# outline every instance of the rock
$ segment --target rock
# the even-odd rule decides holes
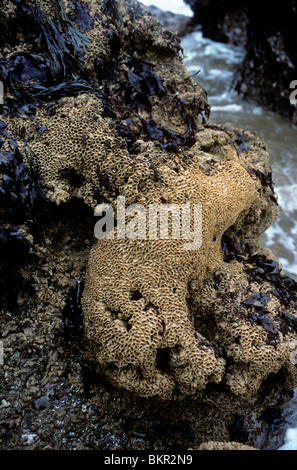
[[[295,87],[289,87],[296,78],[297,63],[296,40],[296,28],[297,14],[296,5],[287,0],[281,4],[282,5],[265,1],[261,10],[264,13],[259,15],[259,10],[254,3],[248,3],[247,13],[248,17],[248,32],[246,48],[247,53],[244,60],[235,77],[235,88],[246,98],[251,99],[291,119],[293,123],[297,124],[297,107],[292,101],[292,94]]]
[[[297,58],[296,49],[296,27],[297,13],[295,3],[287,0],[281,4],[265,0],[260,11],[256,2],[250,2],[246,0],[237,1],[229,0],[225,1],[219,0],[186,0],[194,12],[193,23],[201,25],[204,35],[216,41],[227,42],[242,46],[246,49],[246,54],[243,62],[238,69],[234,78],[234,87],[244,98],[253,100],[258,103],[291,119],[293,123],[297,123],[297,112],[295,100],[294,85],[290,86],[296,79]]]
[[[191,21],[191,25],[199,25],[202,29],[203,35],[215,41],[226,43],[231,43],[237,46],[245,46],[247,38],[247,23],[248,23],[246,2],[243,0],[185,0],[185,3],[189,5],[193,12],[193,17]]]
[[[150,12],[152,16],[155,20],[159,21],[162,26],[166,29],[176,34],[177,36],[182,37],[192,32],[197,29],[197,26],[192,25],[191,17],[181,14],[177,14],[170,11],[161,10],[161,9],[153,5],[143,5],[140,1],[140,3],[146,10]]]
[[[170,169],[172,163],[157,165],[158,180],[154,181],[154,173],[147,174],[147,161],[135,160],[137,170],[126,187],[131,202],[141,203],[144,210],[149,211],[149,204],[160,204],[163,199],[168,204],[202,204],[204,229],[202,236],[203,241],[199,250],[185,251],[183,240],[162,240],[158,237],[156,241],[149,240],[118,240],[115,232],[113,240],[97,241],[90,254],[83,300],[86,336],[92,346],[91,357],[97,357],[99,365],[113,383],[144,396],[157,396],[164,399],[198,395],[201,402],[208,383],[225,383],[225,373],[228,386],[236,396],[254,393],[264,378],[282,363],[282,352],[274,358],[274,348],[265,346],[260,337],[256,341],[256,332],[247,317],[232,338],[231,326],[234,317],[226,327],[230,334],[231,344],[242,333],[242,341],[246,343],[247,362],[253,377],[252,382],[245,368],[229,380],[225,361],[218,351],[225,330],[218,326],[217,343],[209,342],[207,329],[193,328],[197,311],[203,318],[201,297],[204,283],[208,284],[214,273],[223,268],[222,236],[231,228],[240,231],[247,218],[255,224],[247,237],[250,250],[257,245],[257,236],[264,229],[256,226],[265,219],[258,219],[258,210],[268,221],[275,211],[267,208],[266,194],[261,201],[258,196],[263,190],[262,183],[251,178],[245,166],[254,153],[244,153],[245,164],[241,163],[237,153],[230,142],[230,135],[221,130],[208,130],[198,132],[196,143],[191,148],[192,155],[189,168],[185,165],[177,172]],[[269,365],[260,353],[259,362],[252,366],[254,359],[248,335],[257,343],[257,350],[262,348],[263,356],[270,356]],[[132,196],[132,188],[140,188],[133,181],[137,174],[137,181],[144,179],[145,173],[147,182],[142,194],[136,193]],[[222,145],[220,157],[210,152],[215,140]],[[239,245],[238,252],[244,253],[247,249],[245,241],[231,235]],[[265,165],[266,154],[258,148],[258,165]],[[203,167],[206,156],[213,166]],[[192,283],[194,288],[191,296],[188,289]],[[287,353],[292,338],[288,336]],[[235,362],[244,353],[242,348]],[[187,191],[190,182],[191,196]],[[210,312],[206,315],[209,322],[211,316]],[[231,266],[226,267],[225,277]],[[133,292],[137,292],[137,298],[133,298]],[[226,209],[221,213],[222,203]]]
[[[291,361],[292,343],[296,344],[296,283],[284,276],[272,253],[259,249],[258,238],[279,216],[266,145],[252,132],[208,124],[209,108],[206,91],[196,83],[183,65],[179,38],[152,19],[135,1],[122,2],[119,10],[113,2],[58,2],[55,8],[46,1],[26,2],[5,2],[0,21],[9,27],[2,29],[0,62],[6,75],[6,99],[2,109],[2,152],[5,158],[10,154],[12,139],[19,150],[27,172],[42,195],[40,230],[31,240],[31,251],[19,269],[23,282],[18,290],[15,313],[3,308],[0,324],[4,336],[3,393],[4,406],[1,418],[2,448],[81,449],[198,448],[202,442],[240,442],[251,447],[264,424],[265,409],[269,406],[283,407],[297,383],[295,367]],[[95,214],[121,203],[120,196],[131,209],[147,210],[151,204],[202,205],[202,246],[198,235],[195,250],[185,250],[186,237],[166,238],[136,239],[137,227],[130,218],[130,238],[119,238],[120,218],[111,238],[97,241],[94,236]],[[23,225],[31,227],[26,217]]]

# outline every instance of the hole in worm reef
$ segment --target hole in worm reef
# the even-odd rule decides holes
[[[143,296],[140,291],[136,290],[130,292],[130,300],[136,301],[140,300]]]
[[[65,179],[69,184],[75,188],[80,188],[82,185],[84,180],[82,176],[74,170],[72,169],[64,169],[66,170],[62,170],[59,172],[59,176],[63,179]]]
[[[122,320],[123,324],[128,332],[129,330],[130,332],[130,330],[132,327],[132,325],[126,320]]]
[[[159,348],[161,349],[157,349],[156,360],[156,365],[157,367],[162,373],[167,372],[169,371],[170,367],[170,355],[171,349],[169,348]]]

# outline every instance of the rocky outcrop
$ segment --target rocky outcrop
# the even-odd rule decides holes
[[[155,20],[159,21],[162,26],[166,29],[173,32],[175,34],[180,37],[182,37],[194,31],[196,26],[192,25],[191,17],[181,14],[173,13],[169,11],[162,10],[154,5],[144,5],[140,2],[144,9],[146,9],[152,16]]]
[[[215,41],[226,43],[232,42],[234,45],[245,46],[247,38],[247,27],[248,23],[247,10],[247,6],[245,0],[185,0],[185,3],[189,5],[193,12],[193,17],[190,23],[192,25],[199,25],[202,29],[203,35]]]
[[[248,36],[246,48],[247,52],[243,63],[237,73],[235,80],[236,89],[246,98],[252,99],[272,110],[280,113],[291,118],[293,123],[297,123],[297,107],[292,101],[291,95],[295,87],[290,87],[291,83],[296,80],[297,60],[296,43],[297,39],[296,32],[297,11],[296,3],[288,0],[280,5],[266,1],[263,5],[263,15],[259,15],[259,10],[253,2],[248,5]]]
[[[156,167],[159,176],[157,180],[147,174],[146,185],[140,192],[138,181],[142,181],[149,167],[142,159],[135,163],[137,169],[126,188],[129,203],[140,204],[149,214],[149,204],[201,204],[203,213],[202,246],[197,250],[184,250],[184,240],[162,240],[161,235],[155,240],[149,240],[149,232],[137,240],[121,240],[115,229],[114,240],[100,240],[94,246],[90,254],[83,298],[86,336],[91,344],[91,358],[97,358],[99,368],[114,384],[146,397],[155,396],[165,399],[193,396],[202,401],[210,399],[209,385],[213,388],[212,399],[219,400],[228,391],[234,399],[255,394],[265,379],[272,373],[277,373],[290,357],[291,344],[295,337],[294,331],[283,334],[284,319],[277,320],[280,305],[272,293],[272,284],[251,289],[248,279],[253,267],[249,262],[249,256],[257,262],[270,255],[259,251],[257,240],[265,225],[277,215],[276,205],[271,198],[271,189],[265,190],[258,178],[253,178],[256,153],[261,174],[267,172],[267,153],[247,134],[247,150],[239,156],[231,143],[231,134],[223,130],[206,129],[200,131],[195,144],[191,147],[192,157],[188,169],[186,162],[177,172],[160,159]],[[223,260],[222,241],[228,238],[231,245],[236,244],[236,257]],[[222,302],[221,294],[234,289],[231,302],[228,297]],[[215,142],[221,142],[219,156],[212,149]],[[264,310],[257,314],[253,307],[259,301]],[[221,280],[213,287],[213,274]],[[208,329],[209,322],[213,325],[211,334]],[[237,287],[231,288],[230,282],[234,282]],[[206,161],[214,161],[210,168]],[[216,383],[220,392],[215,393]]]
[[[193,23],[202,25],[204,35],[218,41],[231,43],[245,47],[246,53],[244,60],[237,72],[234,81],[234,86],[241,95],[247,99],[251,99],[268,108],[290,118],[295,123],[297,122],[296,97],[291,95],[296,87],[290,84],[296,79],[297,60],[296,47],[296,24],[297,16],[296,3],[286,0],[282,4],[266,1],[261,3],[261,10],[256,3],[245,0],[237,1],[229,0],[225,1],[217,0],[186,0],[194,12]]]
[[[31,210],[15,219],[29,247],[23,262],[14,266],[21,278],[14,306],[3,305],[0,328],[4,346],[2,448],[130,448],[198,448],[203,441],[218,442],[238,441],[252,446],[266,407],[281,407],[290,396],[297,380],[292,354],[296,340],[296,284],[283,273],[273,254],[258,247],[259,236],[276,220],[278,212],[266,145],[253,133],[208,124],[207,95],[183,66],[179,39],[157,23],[134,1],[125,1],[118,10],[114,2],[64,2],[45,2],[6,2],[2,11],[3,34],[0,59],[6,92],[1,121],[3,175],[0,188],[6,205],[11,187]],[[164,227],[153,236],[134,219],[132,209],[141,213],[159,205],[202,207],[202,243],[186,251],[185,243],[199,242],[181,230],[180,219],[175,228],[180,237],[168,237]],[[95,209],[98,216],[116,206],[122,198],[129,207],[126,237],[119,236],[120,220],[99,241],[94,237]],[[3,218],[2,227],[12,232],[13,221]],[[17,148],[22,164],[10,152]],[[173,214],[169,222],[173,232]]]

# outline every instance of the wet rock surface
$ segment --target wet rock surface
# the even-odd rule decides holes
[[[204,36],[216,41],[226,43],[230,43],[241,46],[245,46],[247,38],[247,28],[248,22],[246,1],[238,0],[185,0],[185,3],[189,5],[193,12],[193,17],[191,21],[191,25],[200,25]]]
[[[296,46],[297,40],[296,32],[297,8],[296,2],[287,1],[278,6],[274,3],[264,2],[263,7],[263,16],[259,15],[259,11],[253,3],[248,7],[248,36],[246,48],[247,53],[235,79],[236,88],[244,97],[252,99],[264,105],[268,108],[287,116],[296,124],[297,120],[297,114],[296,105],[292,104],[290,97],[292,90],[290,86],[291,82],[296,80],[297,60]]]
[[[193,23],[201,25],[205,36],[217,41],[228,42],[243,46],[246,51],[245,57],[235,76],[234,85],[237,90],[244,98],[253,100],[268,108],[292,119],[293,123],[297,123],[296,105],[291,103],[290,96],[295,87],[290,88],[290,83],[296,79],[297,60],[296,47],[296,30],[297,6],[295,1],[286,0],[281,4],[266,1],[261,3],[261,9],[256,3],[243,0],[238,2],[231,0],[226,1],[216,0],[186,0],[194,13]]]
[[[297,382],[296,369],[290,360],[291,344],[296,338],[296,283],[284,275],[272,253],[258,249],[258,236],[277,218],[278,210],[272,184],[268,153],[264,144],[255,134],[236,129],[206,125],[209,109],[206,93],[183,67],[179,39],[156,23],[134,2],[123,2],[123,9],[117,10],[111,2],[56,2],[54,10],[47,2],[16,2],[2,2],[1,24],[6,25],[1,35],[1,71],[6,90],[6,98],[1,117],[1,239],[4,249],[17,239],[25,256],[17,256],[15,264],[1,257],[1,278],[6,281],[0,319],[0,338],[3,343],[4,359],[0,366],[1,384],[0,415],[1,449],[38,449],[167,450],[253,446],[273,416],[279,417]],[[229,177],[235,189],[244,187],[235,177],[242,174],[255,198],[254,204],[244,206],[223,234],[210,232],[217,247],[214,259],[218,264],[205,275],[196,267],[186,288],[187,326],[205,337],[205,346],[225,367],[221,382],[210,381],[195,398],[186,396],[181,400],[142,398],[136,385],[129,393],[116,379],[112,385],[108,375],[88,355],[85,315],[82,298],[88,295],[86,288],[87,273],[91,249],[94,245],[94,207],[101,202],[113,202],[118,194],[125,194],[129,203],[150,201],[150,197],[159,197],[164,187],[163,171],[173,194],[178,186],[171,183],[170,174],[183,181],[183,174],[196,165],[205,180],[212,175],[219,175],[224,165],[241,169]],[[156,363],[162,374],[167,375],[169,355],[167,351]],[[139,295],[133,295],[130,302],[139,301]],[[33,59],[39,66],[32,68]]]

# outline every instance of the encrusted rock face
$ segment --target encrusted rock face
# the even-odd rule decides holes
[[[160,22],[164,28],[169,30],[176,34],[177,36],[182,37],[192,32],[195,28],[190,25],[191,17],[181,14],[172,13],[171,11],[166,11],[162,10],[154,5],[146,5],[144,6],[142,2],[140,2],[143,7],[150,12],[154,19]]]
[[[150,197],[147,203],[158,203],[160,199],[166,200],[166,204],[176,204],[178,208],[183,204],[201,204],[203,216],[202,247],[186,250],[184,240],[118,240],[98,241],[91,252],[83,300],[86,335],[91,342],[94,356],[113,382],[144,396],[159,396],[170,399],[172,395],[191,395],[204,388],[208,382],[221,382],[224,369],[225,359],[216,355],[215,347],[192,326],[187,306],[188,284],[193,277],[201,283],[206,276],[210,276],[222,263],[221,236],[242,214],[246,213],[257,198],[256,185],[245,169],[239,163],[235,151],[230,150],[230,159],[221,161],[206,175],[193,163],[180,175],[166,165],[158,166],[159,181],[158,197]]]
[[[47,76],[49,90],[42,88],[37,73],[29,80],[25,73],[29,69],[25,56],[16,49],[17,63],[25,64],[20,73],[27,91],[35,91],[30,108],[21,107],[21,113],[15,114],[5,109],[2,118],[3,153],[7,152],[12,143],[22,150],[23,158],[50,201],[59,206],[80,198],[88,208],[95,209],[98,204],[110,204],[116,215],[120,197],[148,215],[151,205],[173,205],[180,210],[185,205],[202,209],[202,241],[192,249],[186,249],[187,237],[162,237],[162,231],[150,238],[150,228],[147,224],[139,239],[134,236],[119,237],[119,218],[112,238],[94,240],[89,253],[82,303],[84,319],[84,358],[116,386],[144,397],[156,397],[164,400],[190,397],[227,409],[237,400],[247,399],[256,393],[272,374],[286,373],[289,389],[296,383],[295,370],[290,361],[293,343],[297,338],[294,326],[296,311],[296,284],[284,276],[279,266],[270,253],[259,249],[258,238],[277,218],[278,209],[272,186],[269,158],[265,145],[254,134],[221,126],[209,126],[206,121],[209,111],[206,92],[197,84],[183,66],[179,41],[171,32],[164,30],[134,2],[123,2],[120,11],[110,9],[109,2],[79,2],[75,9],[65,0],[55,9],[47,2],[28,3],[29,7],[17,3],[5,12],[8,24],[21,6],[37,28],[27,35],[26,51],[36,46],[35,61],[45,66],[49,60],[45,45],[64,45],[63,55],[56,56],[52,46],[51,77]],[[14,77],[19,71],[9,50],[3,49],[0,60],[7,62],[7,77]],[[14,99],[23,99],[18,80],[10,80],[10,110],[15,110]],[[39,27],[45,43],[35,41]],[[180,218],[176,230],[183,234]],[[134,222],[130,211],[128,223]],[[60,22],[60,29],[52,27]]]
[[[121,137],[117,137],[115,127],[108,119],[103,117],[103,105],[101,100],[92,95],[83,94],[77,97],[62,98],[54,111],[49,111],[47,106],[37,110],[36,120],[20,120],[14,132],[18,140],[18,135],[25,132],[27,145],[25,157],[27,164],[31,163],[33,170],[38,173],[43,185],[47,190],[47,197],[58,205],[75,197],[81,198],[92,207],[98,197],[109,199],[124,183],[132,171],[131,164],[129,167],[129,156],[126,143]],[[124,171],[118,171],[119,165]],[[108,183],[109,191],[105,189]]]
[[[257,237],[275,213],[270,189],[268,195],[257,178],[252,178],[231,144],[225,143],[220,156],[202,151],[193,145],[191,165],[178,174],[165,164],[157,164],[158,180],[146,185],[152,188],[148,195],[136,192],[133,201],[142,203],[146,209],[149,203],[189,204],[201,204],[203,217],[202,243],[201,248],[187,251],[182,240],[119,240],[115,231],[113,240],[99,240],[91,250],[83,298],[85,333],[90,345],[90,355],[99,368],[114,384],[146,397],[156,396],[164,399],[191,396],[208,401],[212,395],[214,400],[219,401],[219,396],[230,392],[234,397],[245,398],[257,392],[263,382],[270,374],[277,373],[289,360],[292,342],[297,334],[285,324],[285,318],[279,318],[281,303],[276,297],[270,283],[262,288],[251,286],[246,270],[249,260],[247,253],[257,248]],[[226,242],[237,244],[237,253],[242,255],[239,261],[229,259],[224,262],[222,245]],[[222,143],[228,134],[221,130],[201,132],[199,141],[220,139]],[[267,153],[258,146],[258,165],[266,166]],[[245,156],[245,165],[254,154],[247,150]],[[241,232],[244,238],[240,240],[235,234]],[[221,292],[229,294],[221,301]],[[211,160],[213,165],[204,168]],[[218,383],[220,392],[215,392]],[[247,220],[253,225],[247,227]]]

